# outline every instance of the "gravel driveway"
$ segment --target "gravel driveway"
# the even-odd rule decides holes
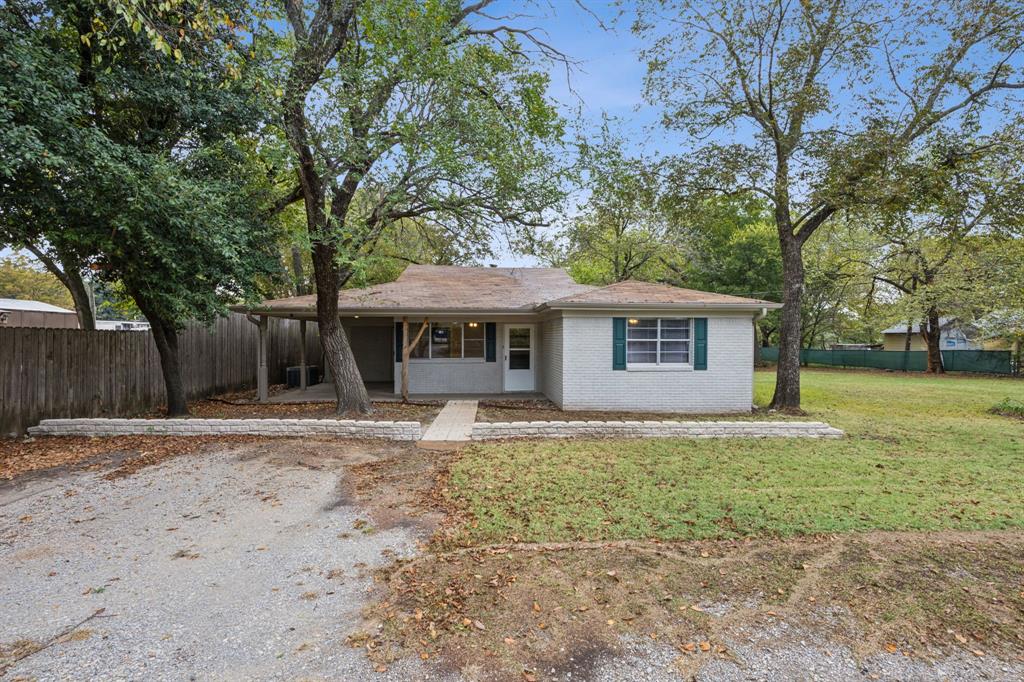
[[[371,570],[395,557],[416,551],[415,531],[405,527],[376,532],[370,519],[338,496],[345,458],[322,457],[326,443],[277,441],[233,446],[202,455],[178,457],[125,478],[107,481],[97,472],[76,472],[0,487],[0,649],[28,641],[43,643],[102,608],[105,612],[85,623],[71,636],[17,662],[7,672],[8,678],[67,679],[409,679],[426,675],[416,658],[391,668],[385,676],[373,671],[362,650],[346,645],[346,636],[360,627],[360,609],[370,597]]]

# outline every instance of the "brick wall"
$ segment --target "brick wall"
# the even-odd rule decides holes
[[[537,388],[556,404],[562,405],[563,393],[562,387],[563,377],[563,322],[561,318],[553,318],[543,322],[540,326],[542,330],[539,351],[538,367],[541,371],[542,381]]]
[[[697,413],[747,412],[751,409],[753,398],[753,332],[752,315],[744,313],[735,315],[700,315],[708,317],[708,368],[704,371],[680,370],[612,370],[612,315],[563,317],[564,373],[562,384],[562,404],[565,409],[634,410]]]

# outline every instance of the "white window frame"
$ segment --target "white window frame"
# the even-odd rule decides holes
[[[626,327],[626,370],[659,370],[663,371],[682,370],[692,370],[694,358],[693,334],[694,330],[694,318],[688,317],[663,317],[641,316],[628,316]],[[661,363],[661,324],[662,320],[685,320],[688,324],[688,336],[685,340],[687,355],[687,363]],[[655,353],[656,361],[652,363],[629,363],[629,346],[631,339],[629,338],[630,320],[657,320],[657,332],[656,339],[633,339],[634,342],[645,342],[655,341]],[[665,339],[671,341],[679,341],[682,339]]]
[[[465,331],[469,322],[460,322],[454,321],[450,322],[442,321],[431,321],[424,333],[427,339],[427,355],[423,357],[410,357],[410,362],[434,362],[439,361],[462,362],[484,362],[486,358],[486,332],[485,330],[483,355],[479,357],[465,357]],[[435,325],[439,326],[456,327],[462,327],[460,350],[460,355],[456,357],[449,356],[441,357],[433,357],[432,329]],[[412,327],[417,322],[410,322],[410,336],[414,338],[420,327]],[[475,322],[482,329],[486,329],[484,322]],[[423,325],[422,320],[417,323]]]

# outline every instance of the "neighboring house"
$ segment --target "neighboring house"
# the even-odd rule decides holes
[[[832,343],[829,347],[830,350],[883,350],[883,344],[857,343]]]
[[[982,344],[974,338],[975,334],[973,328],[954,319],[946,318],[940,318],[940,347],[942,351],[953,350],[982,350]],[[907,324],[892,326],[883,331],[883,343],[885,351],[904,351],[907,331]],[[927,351],[927,345],[920,332],[920,324],[913,324],[911,334],[911,343],[910,350],[917,351]]]
[[[117,331],[150,331],[150,325],[148,321],[105,320],[96,320],[96,326],[97,330]]]
[[[593,409],[698,412],[748,412],[752,405],[754,322],[779,303],[631,281],[598,287],[576,284],[564,270],[552,268],[490,268],[412,265],[394,282],[339,293],[340,313],[364,382],[385,384],[397,395],[401,389],[402,318],[409,318],[410,338],[414,338],[424,317],[431,323],[410,355],[409,389],[412,394],[453,394],[542,393],[565,409]],[[315,295],[267,301],[249,310],[254,314],[310,320],[316,319]]]
[[[27,300],[0,298],[0,327],[32,327],[55,328],[78,328],[78,318],[74,311],[50,304],[32,300]]]

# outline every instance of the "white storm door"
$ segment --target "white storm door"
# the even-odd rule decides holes
[[[535,380],[534,325],[510,324],[505,326],[504,349],[504,391],[535,391]]]

